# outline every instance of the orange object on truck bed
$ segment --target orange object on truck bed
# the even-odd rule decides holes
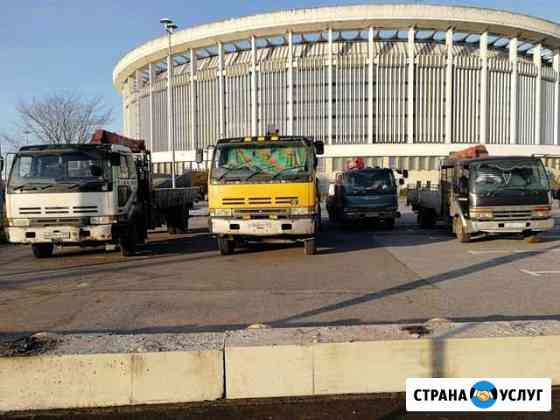
[[[458,160],[469,159],[474,159],[478,158],[487,157],[489,154],[485,146],[483,145],[477,145],[465,149],[460,151],[450,153],[450,158]]]
[[[146,151],[145,142],[144,140],[139,140],[128,138],[112,132],[101,129],[97,129],[94,133],[90,142],[92,144],[112,144],[126,146],[130,148],[133,153],[140,153]]]

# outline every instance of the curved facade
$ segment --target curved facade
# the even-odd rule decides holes
[[[420,171],[436,170],[438,158],[454,150],[476,143],[487,144],[492,154],[546,154],[548,165],[559,170],[556,155],[560,155],[560,25],[543,20],[501,11],[470,8],[411,5],[369,5],[286,11],[223,21],[180,31],[172,36],[172,61],[168,57],[168,39],[163,37],[138,47],[124,56],[114,69],[114,84],[123,96],[124,135],[146,139],[162,172],[169,170],[171,140],[175,142],[180,171],[194,159],[194,149],[211,147],[218,138],[262,134],[273,127],[282,133],[311,136],[324,141],[327,146],[322,164],[326,173],[339,169],[348,157],[365,156],[374,164]]]

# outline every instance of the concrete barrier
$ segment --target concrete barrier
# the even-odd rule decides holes
[[[424,336],[401,330],[401,326],[362,326],[358,327],[244,331],[230,334],[226,339],[226,398],[259,398],[301,395],[357,394],[361,393],[404,392],[407,377],[551,377],[554,384],[560,384],[560,323],[555,321],[537,322],[457,324],[437,322],[426,325],[428,333]],[[277,355],[282,355],[283,359],[278,360]]]
[[[169,403],[214,400],[223,397],[224,387],[223,356],[223,338],[216,338],[202,345],[187,346],[181,351],[145,352],[133,352],[98,354],[90,354],[79,352],[72,354],[49,354],[37,356],[0,358],[0,411],[96,407],[159,403]],[[104,341],[126,342],[126,338],[119,336],[103,336]],[[159,339],[150,337],[151,346]],[[72,341],[70,336],[63,339]],[[76,348],[75,342],[69,347]],[[137,346],[127,346],[132,349]],[[139,341],[135,338],[131,342]]]
[[[39,356],[19,357],[0,357],[0,412],[43,409],[95,407],[142,404],[203,401],[224,398],[230,399],[388,392],[403,392],[407,377],[550,377],[555,385],[560,385],[560,322],[553,321],[462,324],[434,322],[405,330],[400,325],[246,330],[217,334],[167,334],[123,336],[109,335],[65,336],[59,339],[56,347]]]

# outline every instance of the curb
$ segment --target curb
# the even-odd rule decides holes
[[[560,323],[556,321],[532,321],[465,324],[442,322],[424,324],[419,335],[398,325],[245,330],[216,334],[161,334],[141,336],[98,335],[60,336],[60,346],[39,356],[0,357],[0,412],[72,408],[87,408],[126,405],[195,402],[223,399],[258,398],[400,392],[404,392],[406,377],[551,377],[553,385],[560,384]]]

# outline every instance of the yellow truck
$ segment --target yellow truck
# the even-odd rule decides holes
[[[317,177],[317,156],[323,154],[324,148],[323,143],[309,138],[298,136],[273,136],[265,136],[223,139],[217,142],[213,155],[208,187],[209,223],[210,232],[217,238],[218,247],[222,255],[232,254],[237,246],[248,242],[265,241],[303,241],[306,255],[313,255],[316,251],[315,238],[320,228],[321,217],[320,196]]]

